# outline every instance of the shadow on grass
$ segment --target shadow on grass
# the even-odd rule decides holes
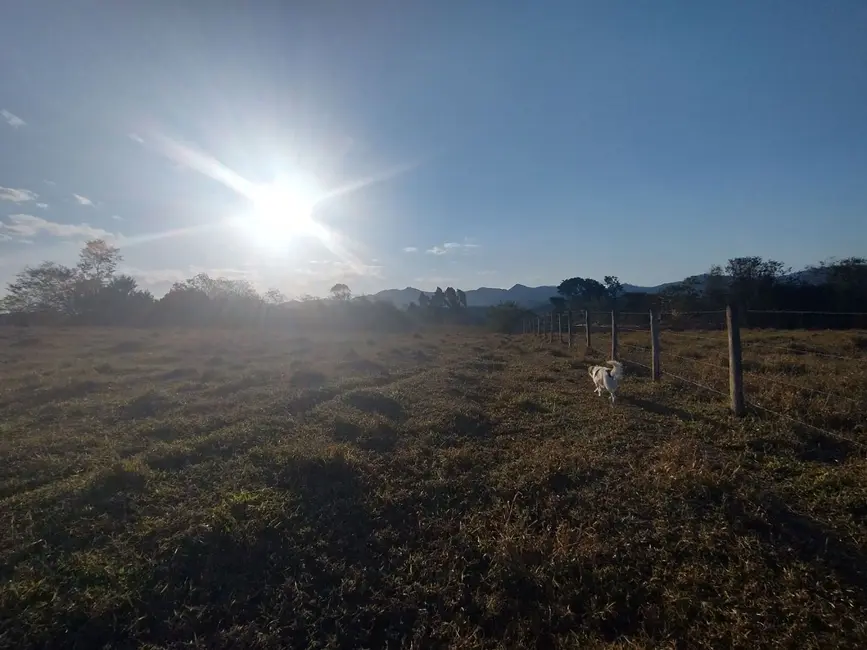
[[[783,457],[793,457],[802,462],[811,462],[836,465],[844,462],[857,451],[853,443],[816,432],[811,432],[797,435],[797,440],[775,437],[764,437],[750,440],[745,445],[755,453],[765,455]]]
[[[0,406],[17,410],[30,409],[53,403],[83,398],[107,386],[91,380],[82,380],[80,381],[73,381],[63,385],[40,390],[16,391],[9,400],[5,400]]]
[[[362,391],[355,391],[347,394],[343,398],[346,403],[366,413],[374,413],[379,414],[393,421],[401,420],[404,416],[404,410],[402,405],[396,400],[388,396],[381,393]]]
[[[341,458],[301,459],[273,467],[276,488],[248,507],[239,502],[208,524],[177,535],[170,544],[146,542],[151,559],[134,596],[107,617],[89,617],[69,610],[63,619],[52,623],[51,640],[75,639],[84,648],[146,641],[160,645],[177,643],[182,639],[209,639],[224,647],[262,647],[251,632],[277,626],[282,647],[312,647],[328,637],[336,647],[397,647],[410,635],[419,611],[403,599],[386,599],[388,574],[379,568],[388,564],[388,549],[375,539],[376,525],[363,498],[369,489],[352,465]],[[196,615],[177,615],[179,604]],[[120,620],[135,621],[135,625],[120,625]]]
[[[122,533],[136,515],[135,503],[146,491],[146,476],[119,465],[101,470],[81,490],[60,496],[55,503],[46,504],[33,514],[35,526],[34,534],[40,551],[48,551],[52,554],[98,548],[107,544],[111,535]],[[16,564],[26,559],[34,549],[27,549],[22,552],[14,553],[0,564],[0,581],[7,579],[13,574]]]
[[[637,397],[631,395],[618,393],[618,402],[625,403],[655,414],[668,417],[673,416],[684,421],[696,421],[718,426],[722,423],[720,421],[687,410]]]
[[[378,425],[371,429],[367,429],[353,422],[339,418],[334,424],[333,438],[339,441],[352,443],[364,450],[383,453],[393,451],[398,441],[398,434],[392,427],[384,423]]]
[[[853,597],[867,605],[867,554],[864,549],[848,541],[821,522],[806,515],[792,511],[778,496],[768,493],[762,494],[754,501],[745,499],[718,485],[710,489],[706,488],[687,500],[701,519],[714,511],[719,511],[737,534],[755,537],[763,544],[766,564],[782,569],[788,564],[804,564],[815,574],[818,584],[824,581],[827,574],[832,573],[841,584],[850,586]]]

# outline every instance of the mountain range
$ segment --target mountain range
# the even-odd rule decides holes
[[[483,307],[495,305],[507,301],[512,301],[524,307],[534,307],[547,302],[549,298],[560,295],[557,292],[557,286],[547,286],[529,287],[519,283],[508,289],[483,287],[466,291],[467,307]],[[434,292],[420,290],[411,286],[404,289],[386,289],[370,296],[374,300],[393,302],[397,307],[404,308],[412,302],[417,302],[421,292],[430,296]],[[674,283],[667,283],[660,285],[648,287],[625,284],[623,289],[627,292],[655,293]]]
[[[556,285],[548,286],[529,287],[521,284],[516,284],[509,289],[483,287],[466,291],[467,307],[487,307],[511,300],[522,307],[533,308],[548,302],[549,298],[558,296]],[[413,302],[417,302],[421,290],[411,287],[403,289],[389,289],[381,291],[369,297],[375,300],[391,302],[402,309]],[[820,270],[811,269],[796,272],[783,276],[783,280],[815,284],[824,281],[824,275]],[[679,284],[679,282],[670,282],[653,286],[623,285],[624,292],[654,294],[672,285]],[[707,273],[694,276],[697,281],[697,287],[701,289],[708,277]],[[433,295],[432,291],[424,291],[428,296]]]

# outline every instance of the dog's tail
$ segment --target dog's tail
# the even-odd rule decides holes
[[[608,372],[612,377],[619,381],[623,375],[623,367],[622,363],[615,360],[610,360],[606,363],[612,366],[612,370]]]

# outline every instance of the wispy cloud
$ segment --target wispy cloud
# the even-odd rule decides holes
[[[434,246],[424,252],[435,255],[443,255],[461,250],[466,250],[478,248],[477,244],[465,242],[466,243],[450,242],[443,243],[445,244]]]
[[[411,247],[407,247],[403,248],[403,251],[407,253],[414,253],[418,251],[418,248],[413,246],[409,246]]]
[[[111,215],[111,219],[118,221],[122,221],[124,219],[118,215]]]
[[[0,187],[0,200],[10,201],[17,203],[32,201],[37,199],[38,195],[30,190]]]
[[[182,282],[201,273],[205,273],[213,278],[225,278],[234,280],[241,279],[255,280],[256,272],[252,270],[229,268],[208,268],[191,265],[185,268],[170,269],[143,269],[131,267],[122,267],[120,271],[133,277],[144,285],[154,286],[172,284],[176,282]]]
[[[78,224],[65,224],[49,221],[40,217],[26,214],[13,214],[8,217],[8,223],[0,221],[0,233],[13,238],[23,238],[44,235],[60,238],[92,238],[113,239],[117,236],[102,229],[93,227],[86,223]]]
[[[37,207],[41,209],[46,209],[50,206],[46,203],[39,202],[41,203],[35,203],[36,207]]]
[[[9,126],[16,129],[26,125],[26,122],[22,119],[9,111],[5,109],[0,110],[0,115]]]
[[[135,142],[140,144],[144,144],[144,140],[141,136],[134,132],[131,132],[127,134],[129,138],[130,139]]]
[[[94,202],[87,197],[74,193],[73,196],[76,201],[81,205],[86,206],[94,206]]]
[[[296,272],[322,280],[355,277],[370,277],[377,278],[382,277],[383,266],[376,264],[369,264],[355,260],[333,259],[334,260],[311,260],[308,267],[296,269]]]

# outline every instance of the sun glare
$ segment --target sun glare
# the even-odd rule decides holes
[[[243,224],[257,239],[275,244],[283,244],[301,235],[313,234],[317,230],[313,215],[314,208],[322,195],[313,187],[282,181],[256,187],[252,192],[250,198],[253,206]]]

